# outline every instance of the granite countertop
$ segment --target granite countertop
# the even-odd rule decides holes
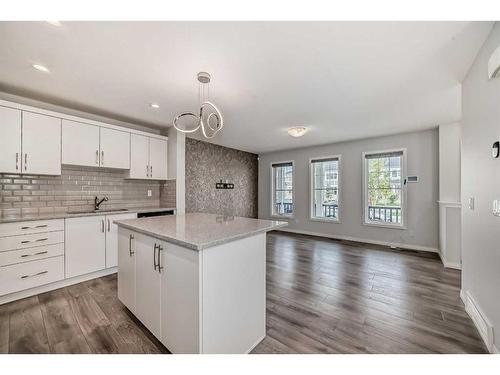
[[[128,229],[188,248],[195,250],[201,250],[218,245],[276,229],[288,225],[287,222],[256,219],[239,217],[200,213],[190,213],[182,215],[155,217],[113,221],[119,226]]]
[[[113,209],[97,211],[83,212],[65,212],[48,214],[30,215],[18,215],[0,216],[0,223],[6,223],[27,221],[42,220],[61,219],[70,218],[90,216],[109,215],[122,214],[134,213],[155,212],[159,212],[169,210],[175,210],[175,207],[151,207],[147,208],[140,208],[118,209]]]

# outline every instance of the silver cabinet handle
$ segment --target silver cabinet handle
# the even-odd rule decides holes
[[[25,153],[24,168],[26,172],[27,169],[27,153]]]
[[[149,167],[147,164],[146,169],[147,173],[147,177],[149,177]]]
[[[110,232],[110,221],[111,220],[107,219],[107,231]]]
[[[101,219],[101,232],[104,233],[105,233],[105,223],[104,219]]]
[[[133,256],[131,255],[135,254],[135,251],[132,251],[132,240],[134,240],[134,236],[135,235],[131,234],[129,236],[129,256]]]
[[[101,165],[104,165],[104,152],[105,151],[101,150]]]
[[[16,152],[16,172],[19,168],[19,154],[20,153]]]
[[[154,177],[153,176],[152,168],[153,168],[151,164],[150,169],[150,177]]]
[[[24,279],[33,277],[38,276],[45,274],[49,273],[47,272],[49,271],[43,271],[30,275],[24,275],[19,278]]]
[[[96,165],[99,165],[99,150],[96,150],[96,161],[95,159]]]
[[[161,266],[161,251],[163,251],[163,247],[162,249],[161,245],[158,245],[158,251],[157,255],[158,259],[157,262],[158,272],[161,273],[161,270],[165,267]]]
[[[41,228],[45,228],[49,226],[46,224],[44,225],[28,226],[22,226],[21,229],[23,230],[32,229]]]
[[[157,266],[156,259],[156,254],[158,245],[155,242],[154,246],[153,261],[154,265],[154,269],[156,270],[158,265]]]
[[[43,251],[39,252],[30,254],[27,254],[21,255],[21,258],[24,258],[34,256],[46,254],[49,252],[47,251]]]
[[[33,242],[39,242],[46,241],[49,239],[47,238],[40,238],[42,239],[37,239],[33,241],[31,240],[25,240],[21,241],[21,244],[25,244]]]

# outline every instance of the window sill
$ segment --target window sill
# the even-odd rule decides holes
[[[376,223],[364,222],[363,225],[367,226],[385,228],[392,229],[407,230],[407,227],[404,225],[395,225],[385,224],[381,223],[381,224]]]
[[[295,218],[295,216],[291,215],[293,216],[287,215],[270,215],[270,218],[277,219],[287,220],[291,220]]]
[[[341,220],[339,219],[332,219],[324,218],[310,217],[309,220],[311,221],[318,222],[329,223],[340,224],[341,222]]]

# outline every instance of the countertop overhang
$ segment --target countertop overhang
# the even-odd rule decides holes
[[[181,215],[155,217],[114,221],[118,226],[162,240],[195,250],[201,250],[273,230],[286,226],[287,222],[211,214],[201,213],[190,213]]]

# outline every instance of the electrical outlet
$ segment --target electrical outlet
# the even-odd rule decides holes
[[[147,190],[147,195],[148,197],[152,197],[152,190]]]
[[[475,202],[474,201],[474,197],[470,197],[468,200],[468,206],[470,210],[474,210],[474,206]]]

